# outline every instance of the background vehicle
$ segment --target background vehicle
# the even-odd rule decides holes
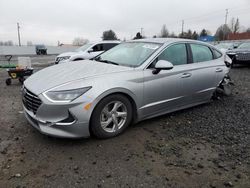
[[[222,52],[226,53],[227,50],[235,48],[234,47],[234,43],[230,42],[222,42],[220,43],[215,45],[215,47],[222,51]]]
[[[65,63],[71,61],[77,61],[86,59],[90,59],[95,57],[104,52],[110,49],[119,44],[120,44],[120,41],[101,41],[103,42],[92,43],[88,43],[77,49],[73,52],[69,52],[63,53],[57,56],[55,62],[55,64],[61,63]]]
[[[36,45],[35,47],[36,51],[36,54],[39,55],[47,55],[47,49],[45,45]]]
[[[232,59],[232,66],[236,64],[250,64],[250,42],[246,42],[241,44],[240,44],[237,49],[235,49],[227,51],[227,55]]]
[[[130,123],[157,116],[174,111],[209,102],[217,89],[223,90],[227,86],[226,78],[229,71],[229,62],[221,52],[211,45],[202,42],[180,39],[143,39],[120,44],[99,56],[93,60],[87,60],[79,62],[72,62],[70,66],[62,64],[44,69],[34,74],[24,82],[23,96],[24,112],[29,122],[42,133],[54,136],[75,138],[78,137],[88,137],[91,133],[97,137],[102,138],[109,138],[118,135],[123,132]]]

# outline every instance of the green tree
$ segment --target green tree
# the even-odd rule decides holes
[[[208,35],[208,31],[206,29],[202,29],[201,34],[200,32],[200,37],[203,37]]]
[[[140,32],[137,32],[135,37],[133,38],[134,40],[137,39],[142,39],[143,38]]]
[[[103,40],[118,40],[118,39],[114,31],[112,30],[106,30],[108,31],[104,31],[102,37]]]
[[[192,35],[191,39],[196,40],[197,40],[199,36],[197,32],[195,30]]]

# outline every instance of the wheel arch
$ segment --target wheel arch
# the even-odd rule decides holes
[[[100,101],[109,96],[114,95],[122,95],[126,97],[130,102],[132,106],[133,111],[133,115],[132,120],[133,123],[137,121],[138,115],[138,106],[136,102],[136,96],[130,91],[126,89],[122,88],[114,88],[116,89],[109,90],[103,93],[97,97],[93,104],[93,106],[90,117],[91,120],[94,111],[96,107],[99,103]],[[90,127],[89,125],[89,129],[90,131]]]
[[[81,57],[77,58],[76,58],[71,61],[77,61],[84,60],[84,58],[79,58]]]

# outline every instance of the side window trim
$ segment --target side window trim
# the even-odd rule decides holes
[[[218,59],[222,57],[223,55],[223,54],[214,48],[211,48],[213,55],[214,59]],[[216,52],[220,54],[220,55],[218,58],[215,53]]]
[[[190,43],[186,43],[187,53],[187,55],[188,59],[187,64],[192,64],[193,62],[193,56],[191,48]]]

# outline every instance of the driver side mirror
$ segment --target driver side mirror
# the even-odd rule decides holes
[[[88,53],[92,53],[94,50],[92,48],[87,51]]]
[[[160,60],[155,64],[155,68],[152,73],[154,74],[158,74],[161,70],[169,70],[173,69],[174,66],[173,65],[171,62],[164,60]]]

